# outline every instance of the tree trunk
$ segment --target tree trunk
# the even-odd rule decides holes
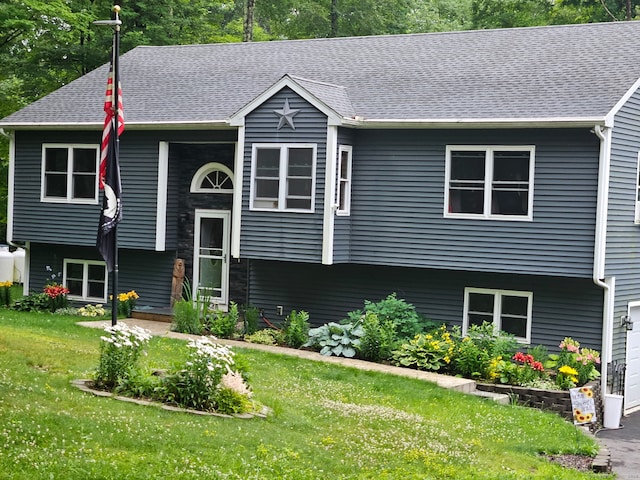
[[[244,23],[243,36],[243,42],[251,42],[253,39],[253,28],[254,18],[255,0],[246,0],[246,6]]]
[[[330,28],[330,37],[333,38],[337,37],[338,33],[338,17],[337,4],[337,0],[331,0],[330,23],[331,23]]]

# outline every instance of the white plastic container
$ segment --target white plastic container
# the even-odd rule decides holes
[[[23,283],[25,275],[24,276],[25,264],[25,249],[19,248],[12,253],[14,262],[13,269],[13,283]]]
[[[13,275],[14,261],[13,256],[9,250],[5,245],[0,248],[0,282],[13,282]]]
[[[620,422],[622,414],[623,402],[623,395],[608,394],[604,394],[604,415],[603,426],[607,429],[616,429],[620,428]]]

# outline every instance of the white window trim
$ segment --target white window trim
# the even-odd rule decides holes
[[[635,209],[634,224],[640,224],[640,203],[639,199],[640,189],[640,150],[638,153],[637,168],[636,177],[635,192],[634,190],[635,196]]]
[[[484,219],[514,221],[533,221],[533,216],[534,181],[535,161],[535,146],[531,145],[495,145],[491,146],[485,145],[446,145],[444,205],[444,218]],[[530,151],[529,174],[529,193],[528,200],[527,215],[509,215],[491,214],[491,208],[492,190],[491,183],[493,176],[493,152],[498,151]],[[451,166],[451,151],[485,151],[487,160],[485,167],[484,189],[485,193],[483,214],[457,213],[449,212],[449,198]],[[485,194],[489,191],[489,195]]]
[[[99,193],[98,190],[98,175],[100,158],[99,145],[93,144],[66,144],[44,143],[42,147],[41,172],[41,202],[52,203],[90,204],[98,204]],[[95,174],[95,194],[93,199],[80,199],[72,197],[72,182],[73,178],[72,161],[69,161],[67,165],[67,197],[48,197],[45,195],[46,161],[46,152],[48,148],[62,149],[66,148],[68,153],[68,159],[73,159],[71,152],[75,149],[95,149],[96,153]]]
[[[190,188],[190,193],[201,193],[228,194],[232,194],[234,190],[233,188],[234,180],[233,172],[226,166],[220,163],[212,162],[202,166],[193,176]],[[223,173],[228,176],[232,184],[232,188],[201,188],[200,186],[207,175],[218,171]]]
[[[63,285],[67,287],[67,268],[68,264],[83,264],[83,285],[82,287],[83,291],[82,296],[68,294],[68,298],[74,300],[79,300],[91,302],[100,302],[107,303],[108,282],[109,276],[107,272],[105,261],[100,261],[77,259],[65,258],[63,264]],[[105,276],[104,283],[104,297],[90,297],[87,295],[88,291],[88,265],[99,265],[104,267]]]
[[[493,325],[496,332],[501,329],[500,321],[501,313],[501,297],[505,295],[510,296],[525,297],[528,299],[527,308],[527,316],[526,337],[515,337],[520,344],[531,344],[531,338],[532,313],[533,299],[533,292],[527,291],[520,291],[504,290],[466,287],[464,291],[464,306],[462,328],[462,335],[466,337],[469,325],[468,321],[469,307],[469,294],[473,293],[490,294],[494,296]]]
[[[316,168],[317,162],[317,144],[305,143],[254,143],[252,146],[251,171],[250,196],[250,210],[255,211],[266,211],[271,212],[276,211],[298,213],[314,213],[315,209]],[[286,202],[286,194],[287,166],[288,156],[286,153],[292,148],[305,148],[312,149],[312,170],[311,175],[312,179],[311,192],[311,205],[309,209],[297,209],[285,208]],[[279,191],[278,204],[277,208],[254,207],[256,164],[256,158],[257,150],[261,148],[268,149],[280,149],[279,178]]]
[[[344,145],[340,145],[338,152],[336,178],[336,215],[341,216],[350,216],[351,195],[352,175],[352,146]],[[341,192],[340,186],[341,184],[342,159],[343,152],[347,152],[347,170],[346,185],[344,203],[344,208],[340,210]]]

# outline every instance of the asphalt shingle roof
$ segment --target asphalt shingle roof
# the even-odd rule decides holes
[[[604,118],[640,77],[640,22],[611,23],[388,36],[160,47],[138,47],[121,56],[121,76],[127,125],[141,124],[194,122],[223,122],[283,77],[289,75],[341,115],[393,121],[410,120],[430,121]],[[0,128],[32,124],[101,124],[107,66],[103,66],[0,121]]]

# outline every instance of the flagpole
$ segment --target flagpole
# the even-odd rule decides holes
[[[113,118],[111,120],[111,135],[115,135],[113,146],[113,157],[115,165],[119,165],[118,159],[119,157],[119,119],[120,115],[119,106],[119,58],[120,36],[120,27],[122,22],[119,18],[119,13],[121,9],[120,5],[115,5],[112,10],[114,17],[110,20],[96,21],[92,22],[97,25],[104,25],[114,27],[113,43],[112,48],[112,91],[111,95],[112,99]],[[111,257],[113,260],[113,268],[111,272],[111,287],[112,309],[111,322],[112,326],[117,325],[118,309],[118,269],[117,221],[114,221],[110,231],[113,237]]]
[[[111,131],[115,134],[115,146],[114,157],[116,160],[115,164],[119,166],[119,142],[118,121],[120,113],[119,110],[119,92],[120,88],[119,77],[119,65],[120,27],[121,23],[119,18],[120,6],[116,4],[113,8],[115,24],[114,30],[113,49],[113,100],[114,116],[113,120],[115,128]],[[113,227],[113,234],[114,238],[113,245],[113,250],[114,268],[112,274],[112,326],[117,325],[118,309],[118,274],[119,270],[118,261],[117,224]]]

